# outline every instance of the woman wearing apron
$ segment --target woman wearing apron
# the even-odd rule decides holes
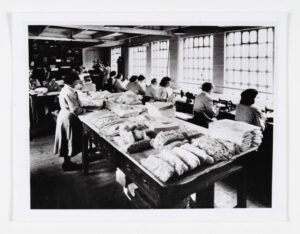
[[[80,106],[80,103],[75,89],[81,89],[82,85],[77,76],[71,74],[65,78],[64,82],[65,84],[60,93],[59,98],[59,102],[61,109],[58,115],[56,127],[55,139],[54,150],[54,154],[58,154],[60,157],[64,157],[64,161],[62,167],[64,171],[71,171],[80,169],[80,165],[71,162],[71,158],[81,152],[81,146],[82,126],[80,121],[77,116],[86,112],[86,110]]]

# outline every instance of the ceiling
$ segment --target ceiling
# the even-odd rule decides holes
[[[109,47],[126,44],[132,40],[138,39],[147,36],[154,36],[164,38],[169,38],[176,35],[186,35],[210,33],[215,33],[246,28],[251,28],[249,27],[234,26],[230,27],[206,26],[136,26],[104,25],[32,25],[28,27],[29,39],[32,40],[59,41],[78,43],[83,47],[97,46],[100,47]]]

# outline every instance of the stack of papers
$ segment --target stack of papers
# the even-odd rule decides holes
[[[252,147],[256,147],[260,145],[262,141],[262,133],[260,127],[248,124],[243,122],[225,119],[224,120],[220,120],[213,122],[209,124],[209,135],[214,138],[217,138],[227,140],[236,144],[239,146],[241,151],[245,151],[251,148]]]

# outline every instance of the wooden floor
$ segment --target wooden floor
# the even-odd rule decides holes
[[[52,154],[53,150],[54,134],[44,136],[33,139],[30,143],[30,148],[31,154],[30,158],[31,164],[31,208],[34,209],[132,209],[134,207],[123,192],[123,188],[115,180],[115,169],[105,160],[96,160],[90,163],[91,169],[91,175],[84,177],[80,171],[72,172],[65,172],[61,169],[62,159]],[[235,189],[229,185],[231,183],[217,182],[215,188],[215,207],[220,208],[230,208],[236,206],[236,196]],[[264,207],[263,205],[254,200],[250,199],[247,202],[248,207]],[[74,157],[75,162],[81,163],[81,154]]]

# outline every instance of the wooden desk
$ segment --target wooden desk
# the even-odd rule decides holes
[[[185,174],[179,177],[174,177],[165,183],[162,182],[155,177],[146,169],[140,164],[140,160],[149,156],[149,155],[158,153],[157,149],[151,149],[140,153],[130,154],[121,150],[113,139],[106,137],[97,131],[93,124],[88,122],[86,115],[79,116],[83,126],[82,155],[83,171],[84,175],[89,175],[89,159],[88,148],[91,141],[103,155],[107,159],[115,166],[121,170],[129,179],[137,185],[139,189],[148,199],[152,208],[171,208],[180,201],[186,199],[190,194],[196,193],[198,207],[205,208],[213,208],[213,194],[214,182],[219,180],[234,173],[240,173],[240,189],[238,189],[238,198],[237,207],[246,207],[245,179],[243,171],[241,166],[236,164],[235,160],[240,157],[244,156],[256,150],[256,147],[235,156],[230,161],[222,161],[212,165],[202,165],[196,169]],[[203,128],[181,120],[181,122],[194,126],[196,128]],[[203,129],[204,132],[208,130]]]

